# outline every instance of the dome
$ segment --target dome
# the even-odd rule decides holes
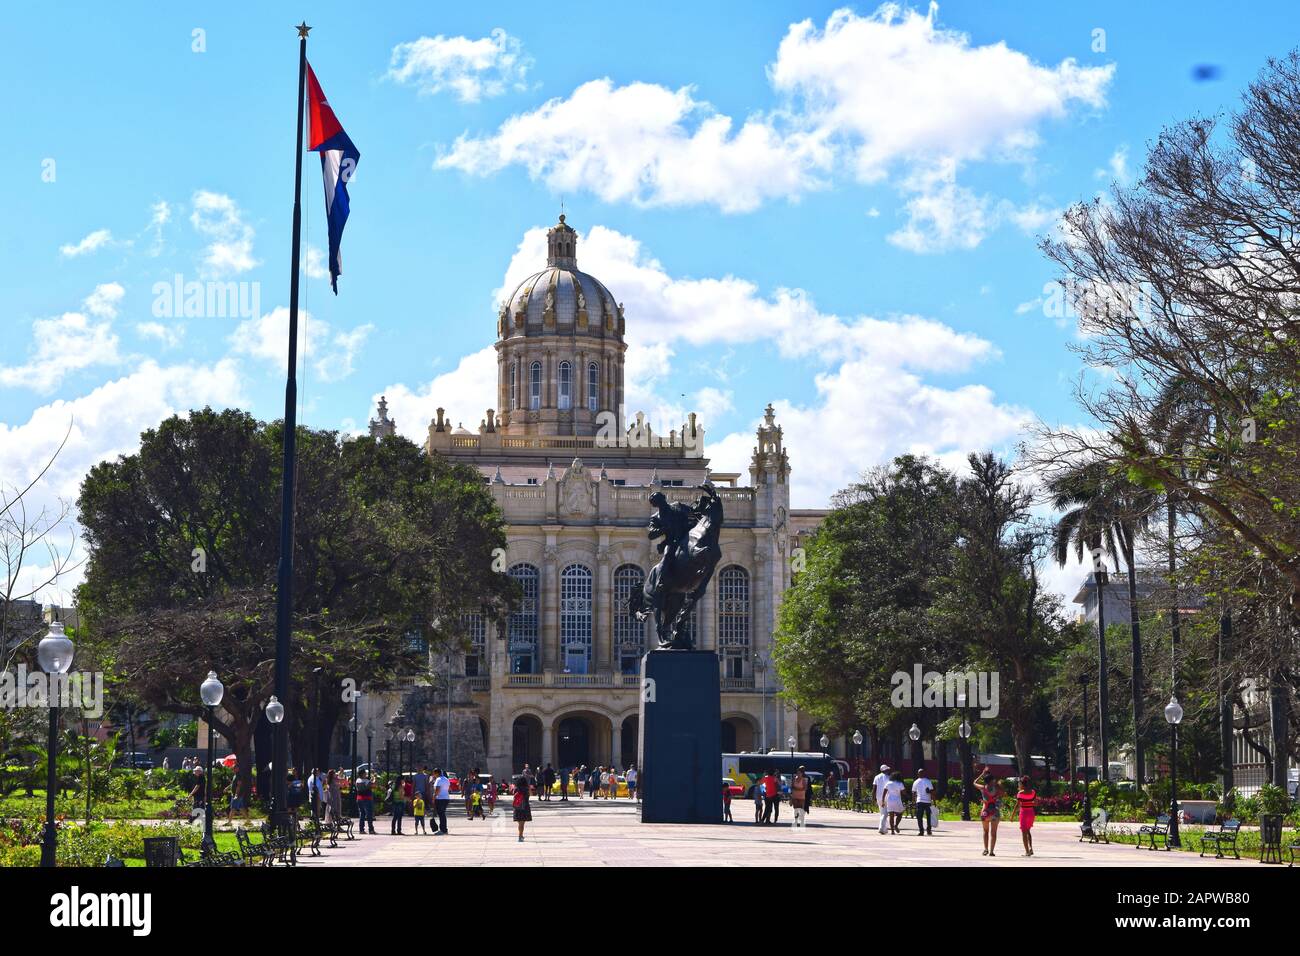
[[[596,278],[577,269],[576,260],[577,234],[561,214],[557,225],[548,230],[548,253],[547,268],[523,280],[500,306],[500,332],[502,336],[536,334],[540,332],[563,332],[622,336],[621,308],[610,291]]]

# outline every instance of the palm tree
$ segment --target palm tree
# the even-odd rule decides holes
[[[1056,526],[1054,547],[1057,563],[1064,566],[1072,549],[1080,561],[1086,551],[1092,556],[1098,604],[1100,746],[1102,778],[1108,780],[1108,734],[1107,721],[1109,694],[1105,640],[1104,591],[1106,573],[1102,551],[1110,552],[1118,568],[1120,557],[1126,566],[1132,661],[1132,699],[1135,773],[1139,786],[1145,781],[1145,753],[1142,741],[1143,723],[1142,691],[1143,671],[1136,575],[1136,540],[1147,529],[1150,517],[1158,504],[1157,494],[1135,484],[1100,461],[1088,461],[1055,478],[1049,485],[1053,507],[1063,513]]]

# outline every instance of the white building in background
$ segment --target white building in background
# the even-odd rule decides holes
[[[453,680],[464,681],[477,720],[489,772],[503,774],[530,765],[631,764],[636,760],[640,657],[653,645],[652,622],[637,622],[627,611],[627,598],[659,557],[646,535],[650,493],[661,489],[672,501],[693,501],[706,477],[718,487],[725,509],[721,562],[692,622],[697,646],[719,654],[724,751],[782,748],[792,734],[804,749],[813,730],[780,700],[770,649],[781,595],[791,582],[791,552],[826,513],[790,509],[788,452],[770,404],[758,430],[745,484],[738,473],[714,472],[705,453],[703,425],[694,413],[668,434],[658,434],[639,414],[623,419],[625,319],[623,307],[604,284],[577,268],[577,233],[561,218],[548,232],[548,263],[511,292],[497,313],[498,399],[472,430],[438,412],[428,429],[425,450],[477,467],[506,518],[508,572],[523,588],[523,604],[500,625],[474,616],[464,623],[472,650],[452,665]],[[396,696],[383,694],[365,704],[362,724],[382,745],[384,720],[397,708]],[[369,432],[377,438],[395,431],[382,398]]]

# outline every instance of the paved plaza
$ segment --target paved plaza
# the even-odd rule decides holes
[[[930,865],[990,867],[1230,867],[1259,866],[1250,859],[1219,861],[1180,851],[1150,851],[1127,845],[1092,845],[1078,842],[1078,824],[1042,822],[1034,827],[1035,857],[1023,857],[1017,826],[1003,824],[996,858],[983,858],[979,822],[943,822],[933,837],[919,838],[913,827],[896,836],[878,834],[876,815],[824,809],[814,810],[805,829],[798,831],[789,826],[784,812],[779,825],[755,826],[748,802],[734,806],[737,823],[714,825],[643,825],[632,802],[568,802],[537,803],[523,843],[519,843],[508,805],[486,820],[466,821],[463,812],[449,814],[449,836],[411,835],[412,821],[406,818],[406,836],[389,836],[386,816],[377,822],[378,835],[343,842],[316,858],[299,857],[303,866],[775,866],[925,866]]]

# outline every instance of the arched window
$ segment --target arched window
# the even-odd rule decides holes
[[[520,585],[522,596],[517,609],[510,614],[508,622],[508,651],[510,659],[511,673],[528,674],[537,672],[539,571],[535,566],[528,564],[517,564],[509,568],[508,574]]]
[[[641,590],[644,584],[644,572],[636,565],[622,565],[614,574],[614,618],[613,627],[614,653],[619,663],[620,673],[634,674],[639,672],[640,660],[645,652],[647,631],[652,626],[650,618],[645,621],[638,621],[628,607],[629,600],[635,592]]]
[[[566,361],[559,364],[559,383],[558,406],[560,410],[569,410],[572,406],[572,392],[573,382],[572,365]]]
[[[561,575],[560,610],[560,645],[563,669],[569,673],[584,674],[590,671],[592,645],[592,572],[581,564],[573,564],[564,568]]]
[[[469,638],[470,646],[465,659],[465,675],[471,677],[487,673],[486,650],[486,621],[481,612],[463,615],[462,625]]]
[[[519,407],[518,398],[518,367],[516,362],[510,362],[508,372],[509,408],[516,411]]]
[[[597,363],[590,363],[588,367],[587,388],[587,403],[589,411],[594,412],[598,411],[598,402],[599,370]]]
[[[724,676],[737,679],[745,677],[746,663],[750,657],[750,591],[748,574],[743,568],[733,565],[724,569],[718,576],[718,641],[723,660]]]
[[[530,367],[529,396],[529,409],[536,410],[540,409],[541,405],[542,367],[540,362],[533,362]]]

